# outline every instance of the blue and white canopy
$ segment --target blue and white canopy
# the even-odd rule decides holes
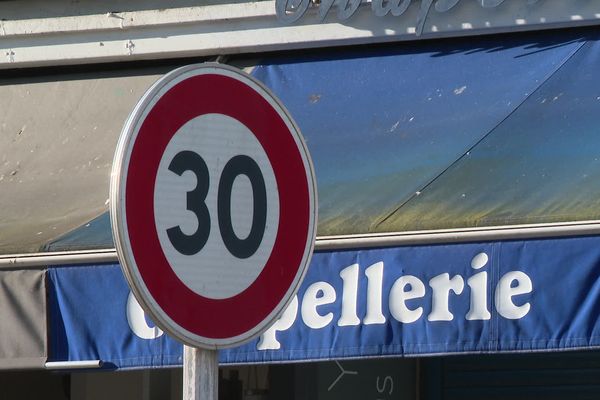
[[[286,53],[262,60],[250,70],[282,100],[301,128],[314,161],[319,191],[319,235],[393,234],[397,232],[597,221],[600,214],[600,33],[595,29],[394,44],[385,46],[321,50],[311,54]],[[512,240],[317,251],[297,297],[279,321],[257,341],[221,353],[222,363],[242,363],[435,354],[549,351],[599,347],[600,343],[600,240],[599,236]],[[153,326],[130,295],[117,264],[49,268],[50,361],[98,359],[118,369],[181,364],[181,346]],[[90,224],[46,245],[49,250],[71,250],[84,240],[112,246],[106,217],[102,216]]]

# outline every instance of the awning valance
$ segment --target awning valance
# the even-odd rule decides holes
[[[595,348],[600,347],[600,324],[597,305],[600,298],[600,237],[557,239],[405,247],[316,253],[297,296],[277,322],[259,338],[242,347],[221,351],[221,362],[227,364],[441,354],[549,351]],[[105,367],[127,368],[181,365],[182,347],[148,320],[130,293],[118,264],[74,267],[52,267],[49,271],[50,327],[50,361],[103,360]],[[200,314],[196,318],[211,318]]]

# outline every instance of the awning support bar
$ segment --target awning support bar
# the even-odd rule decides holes
[[[84,369],[96,369],[101,368],[103,364],[102,360],[84,360],[80,361],[63,361],[45,362],[45,369],[50,370],[61,370]]]
[[[600,235],[600,221],[583,221],[577,222],[507,226],[424,231],[416,232],[400,232],[373,234],[334,236],[322,236],[316,238],[315,247],[317,251],[353,249],[450,243],[481,242],[488,241],[534,239],[593,235]],[[102,250],[78,251],[73,252],[39,253],[0,256],[0,269],[13,269],[36,268],[57,265],[117,263],[118,257],[115,249],[106,249]]]

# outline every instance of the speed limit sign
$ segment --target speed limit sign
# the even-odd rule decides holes
[[[163,330],[190,346],[215,349],[240,344],[258,335],[270,325],[291,299],[303,278],[313,249],[316,227],[316,186],[312,164],[305,144],[296,125],[282,104],[257,80],[237,69],[219,64],[201,64],[178,69],[166,75],[152,86],[136,106],[124,127],[115,156],[111,184],[111,216],[114,237],[123,271],[133,292],[144,309]]]

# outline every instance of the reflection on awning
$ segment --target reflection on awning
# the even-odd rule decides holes
[[[302,130],[315,165],[319,195],[319,235],[370,233],[596,220],[600,219],[600,134],[600,84],[597,67],[600,56],[600,34],[594,28],[397,44],[271,56],[258,62],[241,58],[231,61],[238,65],[253,65],[252,74],[266,84],[286,105]],[[0,86],[2,118],[0,188],[6,195],[0,214],[0,253],[37,250],[46,242],[45,250],[68,250],[113,247],[107,214],[88,222],[107,210],[108,179],[115,143],[123,121],[143,91],[155,80],[157,76],[113,77]],[[129,74],[144,74],[142,69]]]
[[[319,235],[326,235],[440,229],[600,219],[600,74],[598,68],[600,56],[600,35],[597,30],[572,32],[564,31],[402,44],[392,47],[329,52],[314,56],[286,56],[265,60],[255,71],[255,76],[264,81],[286,105],[300,126],[314,160],[319,190]]]
[[[96,218],[73,230],[68,232],[45,244],[42,250],[48,252],[66,252],[74,250],[89,250],[113,248],[114,244],[112,236],[110,217],[107,211]]]
[[[43,368],[48,353],[46,323],[46,272],[41,270],[22,270],[20,271],[0,271],[0,369],[10,369]]]

